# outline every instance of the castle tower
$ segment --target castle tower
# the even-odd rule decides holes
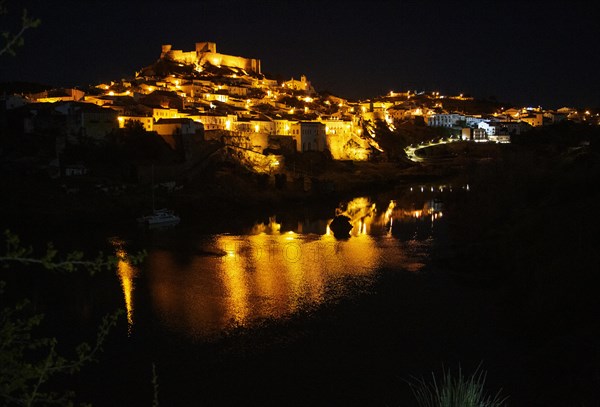
[[[198,53],[202,53],[209,52],[216,53],[216,43],[212,42],[200,42],[195,44],[196,46],[196,52]]]
[[[172,45],[170,44],[164,44],[166,45],[162,45],[161,58],[164,58],[167,53],[171,51],[172,47]]]

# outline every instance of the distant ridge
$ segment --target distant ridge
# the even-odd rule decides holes
[[[23,93],[26,94],[43,92],[43,91],[52,89],[55,87],[51,85],[29,82],[25,82],[18,81],[14,82],[0,82],[0,93],[15,94],[19,94]]]

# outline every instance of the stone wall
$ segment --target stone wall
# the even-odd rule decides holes
[[[261,65],[259,59],[247,58],[223,54],[216,52],[216,44],[209,42],[196,43],[196,50],[187,52],[180,50],[173,50],[171,45],[167,44],[162,46],[161,54],[161,58],[166,58],[184,64],[200,64],[209,63],[218,66],[224,65],[238,68],[259,73],[261,72]]]

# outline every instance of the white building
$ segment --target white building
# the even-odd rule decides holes
[[[458,121],[465,120],[465,116],[459,114],[453,113],[445,113],[441,114],[435,114],[427,116],[427,125],[434,127],[453,127],[457,125]]]
[[[482,121],[477,124],[477,128],[485,130],[486,134],[489,136],[495,135],[496,131],[496,127],[491,125],[488,122]]]
[[[470,116],[464,116],[465,124],[469,127],[477,127],[479,124],[485,120],[480,117]]]

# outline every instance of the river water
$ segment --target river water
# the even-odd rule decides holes
[[[258,214],[234,220],[235,227],[207,228],[207,217],[182,217],[182,222],[173,228],[153,230],[124,229],[88,230],[73,245],[104,241],[120,259],[116,272],[92,276],[49,276],[45,272],[32,284],[26,281],[36,312],[46,312],[48,332],[69,344],[93,338],[101,316],[118,308],[126,309],[126,319],[112,333],[98,364],[85,368],[75,389],[82,399],[98,405],[148,405],[153,392],[151,381],[152,363],[158,367],[162,403],[170,405],[240,405],[294,405],[289,396],[299,386],[326,386],[330,375],[339,375],[334,387],[296,393],[296,405],[330,405],[334,401],[364,406],[375,394],[386,394],[398,384],[381,389],[382,380],[396,380],[392,370],[401,362],[407,373],[414,374],[429,360],[439,360],[441,342],[431,342],[442,330],[452,331],[450,315],[470,313],[444,285],[423,283],[420,277],[438,240],[444,236],[444,199],[467,185],[410,185],[378,196],[359,196],[331,206],[323,205]],[[351,219],[352,229],[346,238],[336,238],[328,226],[337,213]],[[133,265],[127,257],[143,248],[148,254],[141,264]],[[439,349],[426,357],[409,349]],[[400,276],[390,286],[381,279],[390,275]],[[399,327],[411,334],[397,336],[390,334]],[[378,373],[365,376],[360,369],[375,369]],[[353,390],[347,389],[348,380],[354,381]],[[264,388],[265,379],[273,384]]]
[[[78,374],[59,379],[59,389],[73,389],[82,401],[98,406],[152,405],[154,378],[157,382],[160,405],[360,406],[371,405],[417,405],[405,379],[427,377],[445,367],[474,372],[481,363],[489,375],[485,386],[492,392],[503,387],[515,405],[565,405],[569,403],[532,403],[554,386],[559,347],[543,350],[524,333],[522,309],[510,279],[480,280],[479,276],[494,276],[465,256],[444,263],[444,255],[455,249],[451,238],[460,204],[478,196],[468,185],[413,185],[372,196],[358,196],[333,205],[326,204],[280,209],[275,212],[182,216],[182,224],[163,230],[138,229],[132,224],[92,228],[86,224],[62,229],[55,240],[61,253],[82,247],[91,256],[103,246],[120,258],[117,270],[89,276],[85,272],[64,274],[29,269],[4,271],[5,288],[0,305],[24,298],[30,298],[34,314],[45,314],[44,324],[34,335],[57,336],[61,353],[69,357],[77,343],[94,340],[101,317],[122,307],[127,314],[111,332],[97,363],[88,364]],[[352,229],[346,238],[335,238],[328,225],[337,213],[351,219]],[[140,264],[131,264],[130,256],[143,249],[148,254]],[[20,233],[24,243],[34,233]],[[545,362],[556,369],[541,372]],[[566,381],[573,372],[565,370],[561,377]],[[49,240],[40,232],[39,243]],[[56,228],[48,228],[47,234],[56,234]]]
[[[331,208],[331,217],[321,219],[308,216],[291,222],[289,216],[283,225],[276,216],[251,224],[240,234],[194,234],[193,229],[180,225],[171,230],[153,231],[148,244],[148,257],[140,267],[133,267],[126,259],[127,252],[121,239],[113,239],[118,253],[122,258],[118,270],[130,332],[136,331],[136,311],[141,307],[151,308],[158,323],[171,330],[195,340],[240,327],[248,327],[265,320],[282,318],[369,291],[381,268],[417,273],[424,265],[434,237],[435,225],[443,218],[443,204],[432,196],[440,193],[445,186],[418,186],[399,199],[379,199],[360,197],[341,203],[338,208]],[[347,238],[340,239],[334,236],[328,226],[336,212],[349,217],[353,228]],[[145,280],[143,296],[137,294],[136,280],[141,277]],[[147,298],[149,303],[141,303],[138,297]]]

